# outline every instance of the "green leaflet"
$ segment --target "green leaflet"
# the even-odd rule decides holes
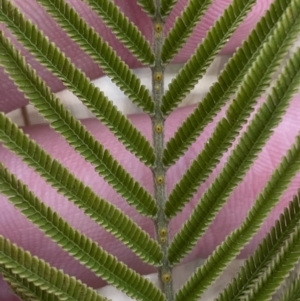
[[[284,158],[282,160],[279,168],[274,171],[270,180],[255,202],[254,206],[250,210],[242,225],[231,233],[216,249],[208,258],[202,266],[196,270],[187,282],[179,291],[176,296],[176,301],[190,300],[191,301],[195,300],[202,295],[204,291],[220,274],[226,267],[228,263],[235,258],[245,245],[253,236],[258,230],[266,217],[278,202],[281,195],[288,186],[292,178],[293,178],[300,168],[300,136],[298,136],[295,143]]]
[[[186,172],[170,194],[166,205],[165,212],[168,217],[172,217],[176,215],[190,199],[203,181],[206,180],[209,175],[218,163],[220,158],[232,144],[253,110],[257,99],[264,91],[266,87],[270,85],[272,75],[279,65],[286,52],[290,47],[296,38],[300,29],[300,4],[299,6],[298,15],[296,11],[288,9],[284,15],[282,25],[275,30],[273,35],[263,47],[256,61],[244,77],[240,90],[235,101],[232,102],[227,112],[227,118],[223,118],[217,125],[211,137],[202,150],[191,164]],[[295,18],[290,18],[292,12]]]
[[[58,23],[61,27],[69,36],[73,40],[102,67],[106,74],[111,77],[112,81],[119,86],[122,91],[137,105],[144,110],[144,112],[151,114],[154,109],[154,103],[146,87],[141,84],[139,79],[136,76],[109,45],[95,32],[93,28],[89,27],[85,21],[63,0],[37,0]]]
[[[31,67],[25,63],[24,58],[14,48],[6,38],[1,33],[0,38],[0,64],[4,66],[6,71],[18,87],[35,107],[44,118],[50,122],[51,126],[67,140],[69,144],[89,162],[95,166],[95,170],[121,195],[127,200],[129,204],[134,205],[138,211],[145,215],[154,216],[157,211],[157,207],[152,197],[138,182],[134,180],[100,143],[96,141],[80,122],[75,119],[64,107],[56,96],[50,92],[43,81],[39,78]]]
[[[271,301],[299,301],[300,297],[300,275],[292,272],[291,274],[286,280],[287,285],[283,285],[285,286],[281,289],[281,297],[271,299],[273,300]]]
[[[168,15],[169,15],[171,11],[174,7],[177,2],[177,0],[161,0],[161,5],[160,12],[162,17],[168,17]]]
[[[142,301],[151,301],[156,300],[161,301],[165,300],[163,294],[150,282],[105,251],[93,241],[72,227],[54,211],[49,207],[45,206],[33,193],[29,191],[25,185],[0,164],[0,192],[8,197],[10,202],[17,208],[31,221],[41,229],[45,234],[53,240],[71,255],[97,275],[124,292],[129,296]]]
[[[83,0],[88,3],[91,8],[100,15],[102,19],[105,23],[116,35],[119,40],[123,42],[126,47],[144,64],[152,65],[154,61],[154,55],[150,47],[149,42],[145,38],[140,31],[119,9],[112,1],[108,0]]]
[[[245,75],[252,65],[254,61],[259,59],[262,54],[261,50],[265,42],[272,36],[276,35],[275,29],[279,27],[284,28],[278,22],[289,19],[294,20],[299,13],[300,7],[298,0],[275,0],[271,5],[269,9],[243,44],[236,52],[226,65],[224,69],[219,76],[218,81],[214,83],[205,97],[197,106],[191,115],[184,121],[175,134],[167,143],[164,153],[163,163],[167,167],[175,163],[178,158],[183,154],[196,139],[208,123],[212,121],[215,116],[226,103],[231,95],[236,92],[239,85],[243,80]],[[277,36],[280,32],[277,29]],[[280,39],[278,35],[276,39]]]
[[[161,57],[164,64],[166,64],[170,62],[182,47],[183,45],[190,36],[201,18],[205,13],[212,2],[212,0],[189,0],[188,4],[184,10],[181,14],[181,16],[177,18],[173,27],[168,34],[164,42],[162,49]],[[162,6],[162,10],[166,10],[170,5]]]
[[[75,67],[71,62],[54,44],[49,42],[48,38],[29,21],[24,18],[17,8],[13,6],[11,2],[7,0],[0,0],[0,20],[4,22],[17,37],[22,44],[46,67],[61,79],[66,86],[93,112],[98,119],[108,127],[127,148],[127,149],[133,153],[143,162],[148,165],[152,165],[155,159],[153,149],[150,144],[145,138],[131,123],[104,95],[99,89],[92,84],[85,74]]]
[[[232,4],[226,9],[222,17],[221,16],[212,28],[211,28],[206,37],[196,50],[192,56],[169,85],[169,89],[165,94],[162,99],[161,111],[166,117],[170,114],[191,90],[202,76],[205,74],[207,68],[222,47],[227,41],[255,3],[255,0],[234,0]]]
[[[300,229],[298,228],[293,234],[279,253],[274,261],[270,265],[269,269],[250,291],[244,300],[247,301],[265,301],[270,300],[271,296],[275,293],[277,289],[280,284],[294,267],[299,260],[300,252]]]
[[[149,237],[149,234],[142,230],[135,222],[116,207],[112,203],[100,198],[90,187],[86,186],[56,160],[53,160],[49,154],[42,149],[34,141],[29,139],[25,134],[2,113],[0,113],[0,142],[20,157],[32,168],[37,172],[50,184],[59,192],[80,208],[84,210],[85,214],[90,217],[101,226],[102,226],[137,254],[141,259],[150,264],[159,266],[162,255],[158,243]]]
[[[289,208],[284,211],[280,216],[279,220],[276,221],[275,225],[267,235],[252,256],[248,258],[244,265],[240,270],[236,277],[232,279],[230,284],[224,289],[215,301],[235,301],[239,300],[247,294],[259,280],[259,276],[263,274],[265,275],[269,274],[269,267],[274,265],[270,265],[271,261],[275,261],[281,249],[289,239],[292,233],[295,232],[295,229],[299,229],[300,211],[300,190],[297,196],[294,197],[293,201],[289,203]]]
[[[74,301],[78,300],[91,301],[107,301],[107,299],[102,297],[94,290],[88,287],[80,281],[51,266],[43,260],[31,255],[30,253],[25,251],[0,235],[0,270],[4,277],[9,280],[10,284],[15,290],[23,293],[28,299],[27,300],[54,300],[63,300]]]
[[[200,237],[208,227],[224,204],[236,185],[241,181],[251,165],[271,135],[274,129],[279,123],[288,106],[293,94],[297,90],[300,79],[300,49],[292,57],[276,83],[275,87],[265,103],[261,107],[242,136],[238,143],[227,160],[225,166],[198,203],[188,220],[182,227],[180,231],[176,234],[169,249],[169,259],[172,264],[177,263],[186,254],[190,251]],[[230,120],[235,119],[234,111],[238,111],[237,107],[233,106],[231,112],[227,115]]]
[[[149,17],[153,17],[155,13],[156,9],[155,7],[154,0],[137,0],[137,2],[143,10],[144,11],[148,14]]]

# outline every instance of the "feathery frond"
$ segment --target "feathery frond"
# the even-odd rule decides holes
[[[148,42],[137,27],[126,17],[112,1],[108,0],[83,0],[88,3],[91,8],[100,15],[102,19],[105,23],[115,34],[119,40],[123,42],[126,47],[140,60],[143,64],[152,65],[154,61],[154,55]]]
[[[54,44],[49,42],[48,38],[35,26],[30,21],[26,20],[16,7],[8,0],[0,0],[0,18],[17,37],[22,44],[46,67],[62,80],[62,81],[95,115],[101,122],[107,126],[126,147],[130,151],[136,155],[141,161],[148,165],[152,165],[155,161],[153,150],[150,144],[146,139],[116,107],[107,98],[98,88],[93,85],[83,72],[76,68],[72,63]]]
[[[246,297],[245,296],[259,280],[259,275],[267,275],[272,261],[276,260],[280,250],[290,238],[295,229],[299,229],[300,211],[300,190],[293,200],[280,216],[275,225],[266,236],[258,247],[253,255],[247,259],[237,275],[232,279],[230,284],[223,290],[215,301],[225,301],[229,300],[236,301]]]
[[[200,101],[193,113],[188,117],[178,129],[174,136],[168,141],[164,152],[163,162],[165,166],[169,166],[175,163],[178,158],[183,154],[196,139],[208,123],[212,121],[215,116],[226,103],[231,95],[235,93],[241,83],[244,82],[244,78],[254,62],[259,60],[264,53],[261,50],[264,44],[272,37],[275,41],[279,41],[283,30],[288,30],[295,20],[300,19],[300,5],[298,0],[275,0],[267,11],[264,17],[259,22],[246,40],[229,61],[220,75],[217,82],[214,83],[207,94],[202,101]],[[291,38],[290,43],[294,39],[295,33]],[[287,43],[289,37],[284,41]],[[284,27],[281,22],[285,23]]]
[[[47,87],[43,81],[39,78],[31,67],[27,65],[24,59],[21,55],[4,36],[0,33],[0,65],[3,65],[6,71],[18,87],[44,118],[49,121],[52,127],[65,138],[67,142],[89,162],[95,166],[95,170],[122,196],[127,200],[129,204],[134,205],[140,213],[150,216],[154,216],[157,211],[157,207],[151,195],[136,181],[125,170],[111,155],[109,151],[96,141],[80,122],[73,117],[68,110],[66,110],[59,100]]]
[[[99,197],[90,187],[86,186],[56,160],[53,160],[49,154],[42,149],[34,141],[29,139],[25,134],[2,113],[0,113],[0,142],[20,157],[32,168],[37,172],[50,184],[59,192],[80,208],[84,210],[85,214],[92,218],[96,222],[121,241],[138,255],[141,259],[150,264],[159,265],[162,255],[158,243],[149,237],[149,234],[144,231],[129,217],[111,203]]]
[[[289,48],[295,39],[300,29],[300,4],[299,7],[299,15],[295,15],[295,18],[287,17],[291,14],[287,14],[282,26],[275,30],[274,36],[266,43],[261,51],[261,54],[245,76],[236,99],[232,103],[226,113],[227,117],[222,119],[217,125],[211,137],[205,145],[203,151],[201,151],[172,191],[167,201],[165,211],[168,217],[172,217],[176,215],[191,198],[201,183],[206,180],[219,161],[221,157],[232,144],[253,110],[257,99],[264,91],[266,87],[270,85],[272,75],[275,71]]]
[[[169,17],[168,16],[176,4],[177,2],[177,0],[161,0],[161,7],[160,12],[161,16],[165,18],[165,17]]]
[[[190,0],[185,8],[181,14],[181,16],[177,18],[174,25],[168,34],[164,42],[162,49],[161,57],[165,65],[170,62],[182,47],[183,45],[190,36],[192,34],[193,30],[198,23],[201,18],[205,13],[207,9],[211,4],[213,0]],[[166,6],[162,6],[162,10],[165,9]]]
[[[95,243],[77,230],[73,228],[55,212],[51,208],[46,206],[19,180],[0,164],[0,192],[8,197],[9,201],[18,209],[31,221],[43,231],[49,237],[80,262],[96,274],[125,293],[129,296],[142,301],[151,301],[156,300],[161,301],[165,300],[163,294],[150,282],[124,264],[118,261],[115,257],[108,253]]]
[[[74,301],[78,300],[93,301],[107,301],[107,299],[102,297],[94,290],[88,287],[80,281],[51,266],[43,260],[31,255],[27,250],[27,252],[13,244],[7,239],[0,235],[0,270],[3,275],[8,278],[11,286],[24,293],[29,298],[40,298],[44,295],[48,295],[47,300],[51,295],[58,300],[63,300]]]
[[[242,136],[238,143],[230,155],[223,169],[205,193],[197,205],[188,220],[182,227],[180,231],[176,234],[172,243],[169,249],[169,259],[172,264],[177,263],[196,243],[199,238],[204,232],[222,207],[233,190],[242,179],[273,132],[273,129],[278,125],[288,106],[293,94],[295,93],[299,85],[300,79],[300,49],[292,57],[283,71],[274,88],[266,101],[260,108]],[[231,110],[227,114],[228,120],[235,120],[235,111],[238,111],[237,106],[233,106]],[[300,153],[300,145],[298,145],[298,150]]]
[[[231,261],[235,258],[245,245],[253,236],[260,227],[266,217],[279,200],[281,195],[288,186],[290,182],[300,168],[300,136],[298,136],[295,143],[288,152],[286,156],[282,160],[280,166],[274,171],[270,180],[263,191],[256,200],[254,205],[248,213],[242,225],[231,233],[216,249],[208,258],[202,266],[196,270],[187,282],[179,291],[176,296],[176,301],[181,301],[188,300],[192,301],[197,299],[211,283],[215,280]],[[267,107],[265,106],[265,113]]]
[[[57,22],[61,27],[69,36],[73,40],[102,67],[106,74],[111,77],[112,80],[131,100],[134,103],[144,110],[144,112],[151,114],[154,109],[154,103],[147,88],[141,84],[140,80],[119,57],[111,46],[100,37],[79,15],[69,4],[62,0],[37,0]]]
[[[210,30],[201,44],[197,48],[195,52],[192,56],[186,63],[169,85],[169,89],[165,94],[162,99],[161,111],[166,117],[170,114],[184,98],[187,94],[195,85],[202,76],[204,75],[207,68],[219,51],[225,44],[238,26],[246,16],[255,3],[255,0],[234,0],[232,4],[224,11],[224,13]]]

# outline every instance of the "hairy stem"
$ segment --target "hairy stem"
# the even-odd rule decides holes
[[[164,37],[164,24],[160,14],[160,0],[155,0],[156,13],[153,19],[153,48],[155,56],[155,62],[152,68],[152,77],[153,97],[155,104],[155,112],[151,119],[152,121],[153,142],[156,159],[155,164],[152,170],[154,179],[155,198],[158,206],[158,213],[155,222],[157,239],[162,249],[163,255],[162,264],[158,271],[161,288],[166,297],[166,301],[174,301],[174,296],[172,274],[172,268],[168,259],[169,237],[169,222],[164,212],[166,197],[166,183],[165,179],[166,175],[166,169],[163,164],[164,136],[164,125],[165,121],[160,108],[161,106],[161,100],[164,93],[164,65],[162,64],[161,53]]]

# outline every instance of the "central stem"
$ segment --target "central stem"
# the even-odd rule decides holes
[[[153,48],[155,56],[155,63],[152,69],[152,77],[153,97],[155,104],[155,112],[153,117],[151,118],[152,122],[153,141],[156,160],[152,170],[154,179],[154,191],[158,209],[158,213],[155,220],[156,232],[156,236],[163,252],[162,265],[159,267],[158,272],[161,288],[166,297],[166,301],[173,301],[174,297],[172,271],[168,258],[169,238],[169,221],[164,212],[166,197],[166,169],[163,164],[164,134],[165,119],[161,111],[161,102],[164,91],[164,66],[161,59],[161,52],[164,39],[163,28],[164,30],[164,24],[160,14],[160,0],[156,0],[156,14],[153,20],[153,35],[154,37]]]

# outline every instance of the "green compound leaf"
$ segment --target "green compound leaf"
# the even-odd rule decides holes
[[[286,156],[282,160],[280,166],[274,171],[270,180],[262,192],[256,200],[254,205],[248,213],[242,225],[231,233],[216,249],[208,258],[202,266],[198,268],[186,283],[179,291],[176,296],[175,300],[178,301],[188,300],[192,301],[197,299],[205,290],[220,274],[226,267],[239,253],[242,249],[250,240],[260,227],[267,216],[278,202],[282,194],[287,188],[292,179],[300,169],[300,136],[298,136],[295,143],[288,152]]]
[[[230,284],[223,290],[215,301],[238,301],[248,293],[259,280],[259,276],[263,274],[266,275],[270,268],[270,264],[276,257],[282,248],[295,230],[299,228],[300,212],[300,190],[297,196],[294,197],[293,201],[289,203],[289,208],[285,208],[284,212],[276,222],[274,227],[270,231],[258,247],[253,256],[249,257],[240,270],[236,277],[232,279]]]
[[[265,90],[269,86],[272,79],[272,75],[277,69],[281,61],[298,35],[300,28],[300,4],[298,16],[293,10],[295,18],[290,17],[291,12],[289,8],[284,16],[282,24],[274,32],[274,34],[263,47],[256,61],[244,77],[238,94],[236,100],[232,102],[227,112],[227,118],[223,118],[217,125],[211,137],[205,145],[203,149],[192,163],[185,174],[177,184],[171,193],[166,204],[165,212],[168,217],[174,217],[184,206],[190,199],[203,181],[205,181],[215,167],[219,162],[219,160],[225,152],[232,144],[253,110],[258,98]]]
[[[163,18],[168,16],[174,7],[177,2],[177,0],[161,0],[161,4],[160,13]]]
[[[232,4],[226,9],[222,17],[220,17],[213,27],[212,27],[203,41],[198,47],[195,52],[180,71],[178,75],[172,81],[169,86],[169,90],[165,94],[162,99],[162,103],[161,108],[162,112],[165,116],[169,115],[192,89],[198,81],[206,72],[207,68],[219,51],[222,48],[238,26],[241,23],[256,1],[254,0],[234,0]]]
[[[46,67],[62,80],[62,81],[94,114],[99,120],[109,128],[126,147],[130,151],[136,155],[141,161],[148,165],[152,165],[155,159],[153,149],[150,144],[146,139],[131,123],[104,95],[99,89],[92,84],[85,74],[75,67],[67,57],[52,43],[51,44],[41,31],[29,21],[27,21],[17,8],[13,6],[11,2],[7,0],[0,0],[0,18],[17,37],[22,44]]]
[[[197,242],[199,238],[206,230],[224,204],[231,193],[236,186],[242,179],[271,135],[275,127],[279,124],[294,93],[297,91],[300,80],[300,49],[292,57],[276,83],[272,93],[261,107],[242,136],[237,145],[232,152],[221,172],[203,196],[196,206],[189,219],[175,236],[169,250],[169,259],[172,264],[179,262],[182,257],[190,251]],[[228,115],[228,119],[234,119],[234,112],[238,107],[233,107],[232,111]],[[234,246],[234,250],[238,249]]]
[[[152,300],[164,301],[165,299],[162,293],[148,280],[144,278],[108,253],[95,243],[77,230],[71,227],[68,223],[49,207],[45,206],[25,185],[0,164],[0,191],[3,195],[7,196],[10,202],[25,215],[27,219],[34,223],[37,226],[49,237],[59,245],[67,252],[94,273],[125,293],[129,296],[142,301],[154,301]]]
[[[59,192],[85,212],[85,214],[120,240],[140,257],[144,261],[152,265],[159,265],[162,255],[160,248],[157,242],[150,238],[148,233],[144,231],[129,217],[111,203],[99,197],[90,187],[86,186],[56,160],[53,160],[50,155],[41,148],[34,141],[29,139],[23,132],[2,113],[0,113],[0,141],[6,147],[18,155],[25,162],[38,173]]]
[[[140,80],[121,59],[116,53],[111,46],[102,39],[78,14],[73,8],[63,0],[37,0],[56,21],[69,36],[73,40],[102,67],[106,74],[111,77],[112,80],[131,100],[134,103],[144,110],[144,112],[151,114],[154,110],[154,103],[146,87],[141,84]]]
[[[154,0],[137,0],[137,2],[142,9],[147,13],[149,17],[153,17],[155,14],[156,9],[155,7]]]
[[[96,291],[89,287],[88,287],[79,280],[66,274],[62,271],[50,266],[47,262],[25,251],[0,235],[0,271],[14,289],[16,291],[26,296],[30,300],[45,300],[45,296],[47,296],[47,300],[62,300],[75,301],[79,300],[90,301],[107,301],[107,299],[100,296]]]
[[[154,62],[154,55],[148,42],[137,27],[126,17],[112,1],[108,0],[85,0],[94,11],[98,13],[107,26],[116,34],[118,40],[122,41],[127,48],[143,63],[151,66]]]
[[[93,137],[79,121],[75,119],[65,107],[61,104],[59,100],[36,74],[34,70],[27,64],[21,54],[15,50],[11,43],[0,33],[0,63],[18,87],[46,120],[50,122],[52,128],[62,135],[71,146],[78,152],[89,162],[95,166],[95,170],[122,196],[141,213],[148,216],[154,216],[158,210],[154,200],[150,194],[136,181],[125,170],[111,155],[109,151],[98,142]]]
[[[181,14],[181,16],[177,18],[173,27],[168,34],[164,42],[162,49],[161,57],[164,64],[169,63],[174,57],[177,53],[179,49],[181,49],[183,45],[190,36],[201,18],[205,13],[212,2],[212,0],[190,0],[184,10]],[[162,9],[168,9],[170,4],[167,7],[162,5]]]
[[[193,113],[184,121],[175,134],[167,143],[164,153],[163,163],[166,167],[174,164],[196,139],[203,130],[213,119],[220,110],[226,103],[231,95],[235,93],[239,86],[244,80],[246,74],[254,62],[258,60],[260,56],[264,54],[261,50],[264,44],[269,38],[273,36],[275,40],[280,40],[281,31],[288,28],[290,24],[298,18],[300,14],[300,6],[298,0],[276,0],[271,4],[270,8],[259,22],[248,38],[229,61],[219,77],[217,82],[213,84],[208,93],[201,102],[200,101]],[[283,20],[287,23],[285,26],[279,25],[281,29],[275,30],[278,26],[279,22]]]

